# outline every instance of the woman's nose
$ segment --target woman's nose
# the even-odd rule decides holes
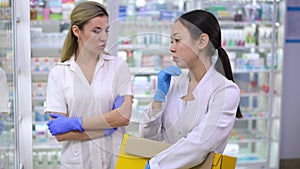
[[[103,31],[101,35],[100,34],[100,39],[103,41],[107,41],[108,39],[108,32]]]
[[[173,52],[177,52],[176,51],[173,44],[171,44],[170,49],[169,47],[170,52],[175,53]]]

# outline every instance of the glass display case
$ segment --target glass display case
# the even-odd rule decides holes
[[[0,2],[0,13],[1,11],[0,20],[0,80],[0,168],[12,168],[17,167],[16,160],[16,155],[17,149],[16,142],[14,138],[16,138],[16,130],[17,125],[15,123],[15,107],[13,106],[15,102],[16,94],[15,76],[14,69],[14,63],[15,59],[14,54],[14,40],[13,33],[12,8],[12,4],[9,2]]]
[[[29,8],[27,13],[26,9],[20,8],[28,2],[25,1],[4,0],[0,2],[0,79],[0,168],[5,168],[9,169],[26,167],[27,168],[31,168],[31,156],[25,156],[25,154],[31,154],[31,139],[27,137],[31,134],[31,122],[29,117],[31,117],[31,106],[29,106],[30,99],[24,101],[20,98],[28,98],[30,91],[30,75],[26,71],[29,66],[28,59],[30,53],[29,44],[30,46],[29,31]]]
[[[32,159],[23,155],[27,153],[31,155],[31,139],[25,139],[27,135],[31,135],[31,122],[26,113],[30,111],[29,107],[25,105],[28,102],[21,102],[22,98],[26,98],[31,97],[26,95],[30,89],[30,74],[26,74],[26,59],[28,60],[30,49],[26,46],[30,43],[21,44],[24,42],[29,42],[29,39],[25,39],[30,36],[26,29],[26,16],[26,9],[21,10],[20,7],[27,3],[22,1],[5,0],[0,2],[0,168],[10,169],[26,167],[27,168],[31,168],[30,161],[28,166],[27,160],[29,161]],[[25,35],[21,36],[22,32]],[[27,140],[25,142],[21,140]]]

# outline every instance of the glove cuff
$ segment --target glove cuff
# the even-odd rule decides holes
[[[103,129],[104,131],[104,135],[105,137],[108,136],[112,135],[117,129],[118,128],[113,128],[111,129]]]
[[[81,132],[85,131],[84,130],[82,126],[82,117],[80,117],[76,118],[76,119],[79,125],[75,125],[78,127],[74,130],[77,130]]]
[[[165,93],[161,90],[158,89],[155,94],[153,98],[154,101],[159,101],[164,102],[165,100]]]

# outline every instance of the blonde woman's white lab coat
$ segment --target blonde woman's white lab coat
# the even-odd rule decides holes
[[[51,70],[48,78],[48,82],[46,106],[45,112],[60,112],[68,114],[69,117],[76,117],[91,116],[106,113],[112,110],[113,102],[117,95],[132,95],[131,77],[127,63],[122,59],[117,57],[106,55],[101,55],[96,67],[92,82],[93,83],[89,84],[78,65],[75,63],[74,56],[69,60],[59,64]],[[124,127],[119,127],[115,133],[107,137],[98,138],[88,141],[63,141],[61,157],[60,156],[61,169],[110,169],[115,168],[116,162],[124,132]]]
[[[187,95],[189,78],[188,72],[184,72],[180,77],[172,77],[171,85],[164,104],[161,110],[152,110],[150,105],[145,111],[144,121],[140,126],[140,133],[142,137],[163,141],[173,144],[172,146],[154,157],[149,161],[151,169],[167,169],[190,168],[201,163],[210,151],[214,151],[219,153],[223,152],[229,139],[230,133],[234,125],[236,113],[240,98],[240,91],[237,85],[223,76],[211,66],[203,78],[196,87],[193,92],[194,100],[186,102],[181,99],[183,96]]]

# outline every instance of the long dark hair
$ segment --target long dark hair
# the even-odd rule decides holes
[[[222,74],[229,80],[235,81],[234,80],[233,75],[229,59],[226,51],[222,48],[221,43],[221,29],[217,19],[216,18],[213,14],[207,11],[203,10],[193,10],[182,15],[178,20],[187,28],[191,35],[193,39],[198,39],[199,37],[202,33],[206,33],[209,37],[210,40],[208,52],[209,55],[212,56],[215,54],[216,48],[218,52],[218,58],[215,65],[215,69]],[[238,105],[236,116],[237,118],[241,118],[243,117],[239,107]]]

